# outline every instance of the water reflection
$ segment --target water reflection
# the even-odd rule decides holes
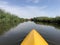
[[[36,29],[46,40],[49,44],[50,45],[60,45],[60,30],[55,28],[54,26],[50,26],[39,24],[37,24],[33,22],[28,21],[30,22],[28,22],[20,23],[19,25],[13,28],[12,28],[8,31],[7,31],[2,35],[0,35],[0,45],[17,45],[21,43],[24,38],[32,29]]]
[[[4,32],[9,31],[9,29],[14,27],[18,25],[20,23],[11,24],[7,24],[4,23],[0,24],[0,34],[1,36]],[[21,21],[21,23],[22,23],[22,22]]]
[[[50,26],[52,26],[58,29],[60,29],[60,24],[53,23],[49,23],[41,22],[35,22],[33,23],[40,24]]]

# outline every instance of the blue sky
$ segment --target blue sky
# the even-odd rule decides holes
[[[60,0],[0,0],[0,8],[5,10],[5,11],[9,12],[13,14],[15,14],[20,17],[25,18],[30,18],[34,17],[38,16],[36,17],[41,16],[46,16],[51,17],[60,16]]]

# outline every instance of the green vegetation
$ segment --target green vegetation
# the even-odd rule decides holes
[[[56,28],[59,28],[60,30],[60,16],[58,16],[54,18],[46,17],[36,17],[29,20],[33,21],[38,24],[48,25],[53,26]]]
[[[56,24],[60,24],[60,17],[58,16],[54,18],[44,17],[35,17],[31,19],[26,19],[18,17],[13,14],[11,14],[7,12],[5,12],[5,11],[0,9],[0,34],[1,34],[6,31],[15,26],[22,22],[26,21],[30,21],[30,20],[35,22],[38,23],[36,22],[40,23],[41,22],[45,24],[47,23],[48,24],[52,24],[50,23]]]
[[[24,21],[24,19],[22,18],[20,18],[12,14],[8,13],[3,10],[0,9],[0,34],[2,34],[2,32],[6,31],[12,27],[13,27],[20,23]]]
[[[42,22],[51,23],[60,24],[60,17],[58,16],[54,18],[44,17],[36,17],[31,19],[31,21],[38,22]]]

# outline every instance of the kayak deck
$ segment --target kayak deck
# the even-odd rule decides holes
[[[34,29],[25,37],[25,38],[20,45],[48,45],[48,44],[44,38]]]

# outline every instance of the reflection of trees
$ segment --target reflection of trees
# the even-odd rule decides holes
[[[47,25],[54,26],[56,28],[60,29],[60,24],[52,23],[40,22],[34,22],[37,24]]]
[[[7,31],[12,27],[14,26],[10,24],[6,24],[2,23],[4,24],[0,24],[0,34],[1,34],[5,31]]]

